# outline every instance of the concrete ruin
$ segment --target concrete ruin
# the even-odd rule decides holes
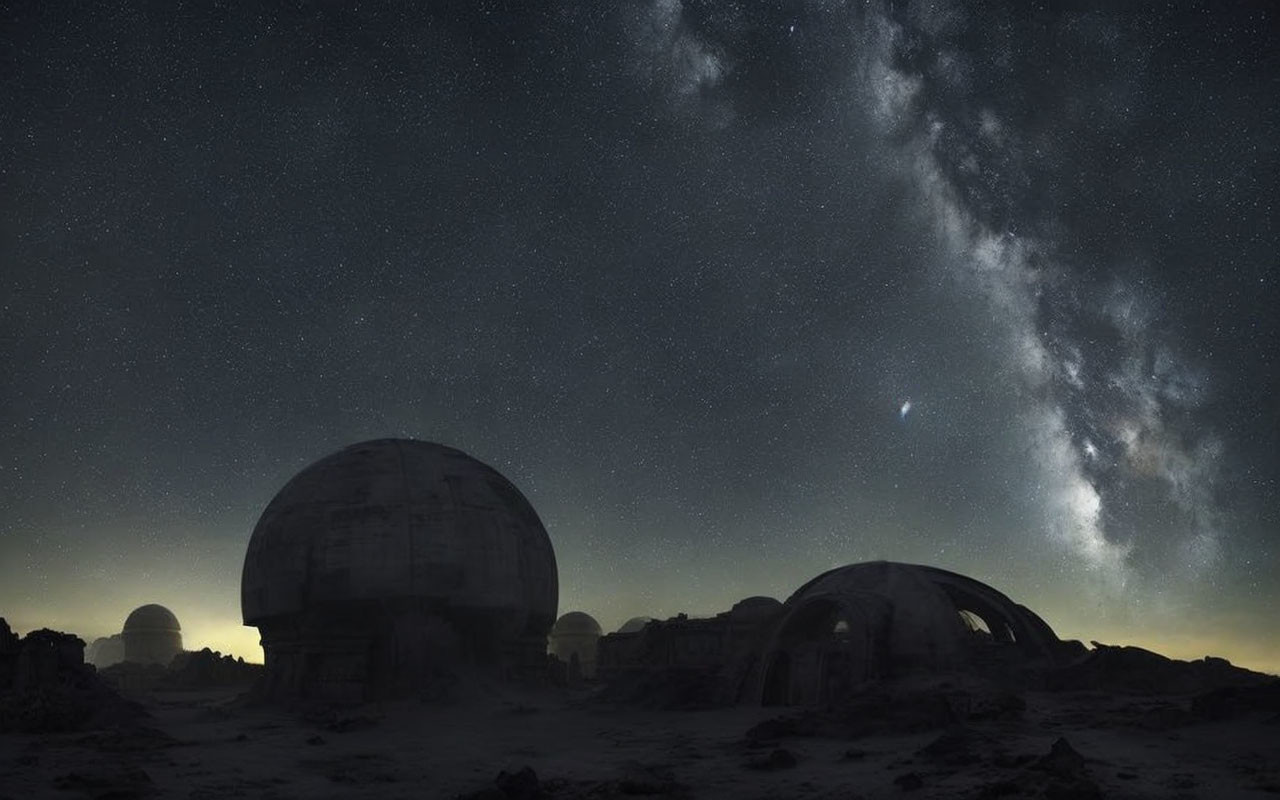
[[[462,675],[487,675],[500,680],[596,679],[645,692],[656,685],[676,703],[815,705],[846,697],[873,680],[959,670],[1007,674],[1031,665],[1057,665],[1082,654],[1080,643],[1063,643],[1036,614],[978,581],[937,568],[880,561],[835,568],[804,584],[784,604],[770,597],[749,597],[711,618],[632,619],[607,637],[589,614],[573,611],[556,620],[558,580],[554,550],[538,515],[519,490],[498,472],[454,448],[416,440],[384,439],[353,445],[303,468],[269,503],[253,531],[244,563],[241,600],[244,623],[258,628],[265,655],[264,694],[274,698],[312,698],[353,703],[381,697],[444,695]]]
[[[547,635],[557,614],[558,571],[551,541],[532,506],[514,485],[492,468],[458,450],[438,444],[406,439],[383,439],[353,445],[309,465],[285,485],[265,509],[252,534],[244,564],[241,597],[244,623],[258,628],[265,655],[265,691],[268,696],[358,701],[377,697],[436,694],[462,674],[486,673],[500,679],[537,679],[547,673]]]
[[[770,705],[813,705],[846,696],[857,686],[871,680],[917,673],[939,673],[958,670],[1005,673],[1031,664],[1052,665],[1080,654],[1080,646],[1062,642],[1039,616],[994,589],[966,576],[931,567],[879,561],[850,565],[828,571],[806,583],[789,598],[780,613],[762,629],[760,645],[740,689],[743,700]]]
[[[753,597],[710,619],[692,619],[683,615],[604,635],[598,643],[598,674],[605,681],[658,684],[684,683],[714,694],[717,702],[774,705],[819,705],[849,697],[868,682],[914,674],[959,671],[1006,675],[1029,667],[1061,665],[1085,652],[1078,642],[1062,642],[1039,616],[979,581],[933,567],[879,561],[850,565],[825,572],[802,586],[783,604],[771,598]]]
[[[552,627],[548,640],[548,652],[567,665],[570,679],[580,678],[593,679],[596,673],[597,643],[602,634],[601,625],[592,617],[584,612],[574,611],[562,615]]]
[[[167,665],[183,648],[181,629],[176,616],[166,607],[156,604],[146,604],[132,611],[125,621],[121,635],[124,647],[124,661],[139,664],[152,664]]]
[[[682,614],[667,620],[629,621],[617,632],[601,638],[598,644],[598,675],[605,680],[627,679],[643,673],[720,670],[734,663],[748,661],[763,626],[781,610],[782,604],[774,598],[757,596],[744,599],[727,611],[710,618],[698,619]]]

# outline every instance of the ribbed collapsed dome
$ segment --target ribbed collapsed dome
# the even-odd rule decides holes
[[[545,636],[557,613],[558,591],[556,563],[550,540],[534,509],[516,487],[495,470],[454,448],[416,440],[386,439],[357,443],[309,465],[287,483],[265,509],[251,536],[242,576],[242,613],[249,626],[305,612],[389,601],[413,601],[482,613],[512,635]]]
[[[147,604],[136,609],[129,614],[123,626],[123,632],[179,632],[181,628],[175,615],[164,606],[156,604]]]
[[[747,695],[767,705],[816,705],[845,697],[866,681],[920,673],[936,673],[960,669],[995,670],[1020,669],[1029,663],[1051,664],[1065,657],[1069,649],[1038,616],[991,587],[963,575],[928,566],[878,561],[847,565],[825,572],[800,587],[766,625],[764,643]]]
[[[602,634],[602,628],[594,618],[585,612],[573,611],[562,615],[556,622],[551,631],[551,637],[574,635],[591,635],[598,636]]]
[[[808,581],[787,600],[781,624],[785,629],[824,608],[834,611],[841,607],[847,625],[862,617],[866,625],[874,617],[883,616],[887,621],[885,646],[891,659],[907,660],[938,667],[962,661],[971,621],[978,619],[997,641],[1013,643],[1029,656],[1054,657],[1060,643],[1048,625],[1035,614],[993,588],[971,578],[934,567],[876,560],[835,568]]]

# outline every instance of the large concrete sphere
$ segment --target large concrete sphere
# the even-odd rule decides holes
[[[425,668],[422,661],[447,650],[480,662],[497,663],[515,642],[529,642],[540,653],[558,608],[558,578],[554,553],[548,536],[535,511],[519,490],[498,472],[455,448],[416,440],[386,439],[355,444],[309,465],[285,485],[265,509],[251,536],[242,574],[242,611],[245,624],[260,627],[270,680],[287,668],[276,656],[288,656],[290,676],[282,680],[296,688],[312,679],[302,674],[309,653],[369,651],[395,675],[360,675],[379,666],[349,663],[341,669],[346,683],[412,680],[412,670]]]
[[[123,626],[124,661],[146,664],[152,663],[166,665],[182,650],[181,628],[176,617],[169,609],[157,604],[149,604],[137,608],[129,614]]]

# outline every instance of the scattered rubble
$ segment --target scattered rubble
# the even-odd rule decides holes
[[[766,755],[752,757],[747,763],[747,768],[765,771],[773,771],[794,768],[798,762],[796,756],[789,750],[782,748],[775,748]]]
[[[1003,797],[1041,797],[1053,800],[1097,800],[1102,797],[1101,787],[1088,775],[1085,758],[1064,737],[1059,737],[1051,746],[1048,753],[1032,761],[1013,776],[986,784],[975,794],[978,800]]]
[[[1245,714],[1259,712],[1280,713],[1280,679],[1273,678],[1267,682],[1250,686],[1225,687],[1202,693],[1191,699],[1190,714],[1200,720],[1219,720],[1237,717]]]
[[[54,788],[60,791],[71,792],[97,799],[126,800],[146,797],[154,794],[156,790],[151,778],[146,771],[137,766],[115,765],[103,765],[98,767],[77,770],[57,777],[54,781]]]
[[[671,772],[666,767],[629,762],[623,766],[617,778],[602,781],[554,779],[540,779],[534,770],[526,765],[515,771],[500,771],[490,784],[477,790],[458,795],[458,800],[575,800],[604,800],[608,798],[651,797],[676,797],[683,798],[692,796],[688,788],[675,780]]]
[[[788,737],[819,737],[852,739],[881,734],[916,733],[942,728],[967,721],[1015,718],[1022,713],[1026,703],[1017,695],[1004,690],[996,691],[981,687],[958,688],[944,682],[929,684],[905,684],[886,683],[854,696],[842,703],[824,708],[805,709],[762,721],[746,732],[745,740],[754,746]]]

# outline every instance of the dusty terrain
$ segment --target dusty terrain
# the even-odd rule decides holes
[[[295,798],[309,797],[498,798],[655,796],[713,798],[948,798],[961,797],[1263,798],[1280,796],[1280,719],[1273,710],[1193,715],[1190,697],[1144,697],[1090,692],[1028,693],[949,720],[922,706],[887,712],[869,706],[838,718],[794,709],[740,708],[712,711],[649,711],[611,707],[590,700],[588,692],[524,693],[497,689],[444,708],[416,703],[373,705],[339,711],[286,711],[245,705],[234,689],[199,692],[154,692],[138,698],[150,715],[131,727],[69,733],[0,735],[0,798],[70,797]]]

